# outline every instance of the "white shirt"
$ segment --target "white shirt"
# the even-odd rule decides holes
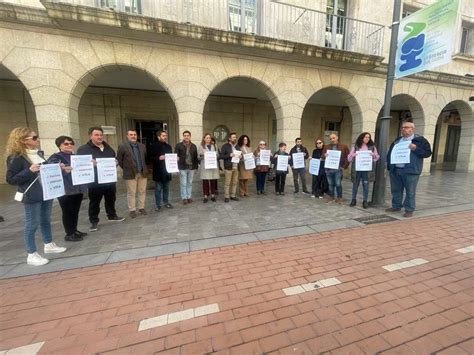
[[[33,150],[27,149],[26,148],[26,152],[29,160],[34,164],[40,164],[44,162],[46,161],[42,158],[42,157],[38,155],[38,150],[34,149]]]

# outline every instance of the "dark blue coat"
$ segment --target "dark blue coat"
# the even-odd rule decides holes
[[[35,173],[30,171],[31,162],[27,158],[22,155],[16,155],[7,157],[7,166],[6,181],[11,185],[17,185],[17,191],[24,193],[30,184],[32,185],[28,191],[24,195],[22,203],[31,204],[43,201],[43,193],[39,177],[33,184],[31,183],[39,176],[39,172]],[[39,156],[43,156],[42,152],[38,152]]]
[[[430,157],[432,153],[430,143],[422,136],[415,135],[415,136],[411,142],[416,145],[416,149],[410,152],[410,163],[405,165],[403,169],[405,174],[413,174],[420,175],[422,171],[423,167],[423,159]],[[388,152],[387,157],[387,168],[389,171],[391,167],[391,163],[390,161],[391,157],[391,153],[395,144],[397,144],[403,137],[398,137],[391,145]]]

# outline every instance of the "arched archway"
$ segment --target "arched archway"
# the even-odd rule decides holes
[[[28,91],[21,81],[7,68],[0,63],[0,152],[2,159],[5,155],[6,143],[9,132],[15,127],[24,126],[29,127],[38,133],[38,125],[36,117],[35,108],[31,97]],[[5,164],[0,164],[0,184],[5,184]]]
[[[272,150],[276,150],[277,143],[277,127],[278,123],[276,110],[280,107],[279,101],[272,89],[260,80],[246,76],[233,76],[222,81],[212,90],[205,103],[203,115],[203,132],[209,132],[215,136],[216,140],[219,145],[225,143],[223,131],[225,127],[228,131],[235,131],[239,135],[244,133],[248,135],[254,148],[254,142],[262,139],[267,141],[269,146]]]
[[[136,128],[140,140],[149,148],[156,139],[156,132],[162,129],[169,132],[170,145],[177,141],[177,129],[178,125],[176,107],[167,89],[159,80],[146,70],[130,65],[122,65],[113,64],[106,66],[101,66],[87,72],[77,83],[72,91],[69,104],[71,125],[77,125],[77,131],[81,142],[87,141],[87,128],[94,125],[106,126],[107,140],[114,148],[125,139],[127,128]]]
[[[407,94],[398,94],[393,96],[391,100],[390,111],[391,119],[389,131],[389,143],[393,142],[400,134],[400,128],[401,122],[405,119],[412,119],[416,127],[416,133],[422,135],[423,135],[425,122],[423,108],[416,98]],[[376,138],[379,132],[379,126],[380,120],[378,120],[376,127]],[[381,117],[384,108],[382,107],[378,116]]]
[[[441,170],[446,170],[467,171],[474,170],[474,167],[470,167],[470,163],[472,158],[472,150],[474,130],[474,120],[472,108],[467,102],[460,100],[456,100],[447,104],[441,111],[437,119],[433,148],[432,165],[432,169]]]
[[[308,148],[312,148],[316,137],[324,138],[327,144],[329,141],[328,137],[332,132],[336,133],[339,137],[340,142],[349,146],[351,145],[362,126],[362,116],[361,109],[356,99],[348,90],[338,87],[327,87],[319,90],[310,97],[304,109],[301,124],[301,135]]]

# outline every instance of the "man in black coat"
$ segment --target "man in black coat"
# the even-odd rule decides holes
[[[299,192],[298,176],[300,177],[302,185],[303,193],[309,194],[306,184],[306,171],[305,167],[299,168],[293,168],[293,159],[290,159],[290,166],[292,167],[294,186],[294,194]],[[295,145],[290,151],[290,155],[292,158],[294,153],[304,153],[304,160],[308,159],[309,155],[307,148],[302,145],[302,141],[299,137],[295,139]]]
[[[169,186],[172,176],[167,172],[165,162],[165,154],[172,154],[172,147],[167,143],[168,137],[167,132],[163,131],[158,131],[157,134],[158,142],[154,143],[151,150],[151,158],[153,165],[153,179],[155,182],[155,211],[160,211],[162,204],[162,200],[165,208],[174,208],[169,202]]]
[[[239,176],[238,167],[238,163],[233,163],[231,159],[235,156],[239,156],[242,159],[241,150],[237,143],[237,136],[235,132],[228,133],[227,142],[221,148],[220,160],[223,160],[224,164],[225,179],[224,192],[225,202],[227,203],[231,200],[238,201],[239,199],[236,195],[236,191],[238,183]]]
[[[98,184],[97,169],[95,169],[95,181],[88,186],[89,208],[88,212],[91,225],[90,230],[91,232],[99,230],[98,228],[101,198],[104,197],[106,213],[109,221],[117,222],[121,222],[126,219],[117,215],[115,207],[116,195],[116,182],[110,183]],[[97,158],[115,158],[115,152],[110,145],[105,142],[103,136],[103,129],[100,127],[91,127],[88,132],[90,140],[79,148],[77,152],[78,155],[92,155],[95,166]]]

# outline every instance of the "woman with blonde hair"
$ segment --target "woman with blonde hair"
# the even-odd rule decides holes
[[[44,201],[42,189],[39,177],[39,173],[41,164],[45,163],[43,152],[38,150],[39,144],[39,136],[32,130],[25,127],[20,127],[12,130],[9,135],[7,142],[7,170],[6,179],[9,184],[17,186],[18,193],[22,194],[22,201],[24,205],[24,239],[26,250],[28,254],[27,260],[27,264],[39,266],[47,264],[49,260],[41,256],[37,251],[35,240],[35,234],[39,226],[44,244],[44,253],[63,253],[67,248],[57,246],[52,240],[51,221],[52,200]]]
[[[200,163],[200,177],[202,181],[203,187],[203,203],[208,203],[208,198],[210,195],[211,201],[216,202],[216,198],[215,198],[217,187],[217,181],[220,175],[218,166],[214,169],[205,169],[205,152],[214,152],[218,154],[216,145],[212,143],[212,136],[207,132],[203,137],[202,141],[198,148],[198,155]]]

